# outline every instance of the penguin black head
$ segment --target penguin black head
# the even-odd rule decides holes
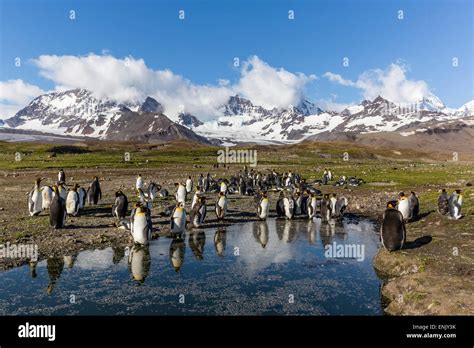
[[[178,184],[180,183],[176,182],[173,184],[177,187],[180,185]]]
[[[457,194],[461,194],[461,190],[460,189],[456,189],[455,191]]]
[[[411,191],[411,195],[416,196],[415,192],[413,191]]]
[[[324,194],[323,198],[324,196],[324,199],[329,199],[329,194]]]
[[[205,204],[206,198],[202,196],[201,197],[200,195],[199,200],[202,204]]]
[[[117,190],[119,191],[116,191],[115,196],[118,197],[123,195],[123,192],[121,190]]]
[[[399,195],[399,197],[405,197],[405,193],[404,192],[400,192]]]
[[[332,197],[336,197],[336,193],[334,193],[333,192]]]
[[[441,191],[442,193],[446,193],[446,189],[443,188]]]
[[[219,192],[219,196],[224,196],[224,192]]]

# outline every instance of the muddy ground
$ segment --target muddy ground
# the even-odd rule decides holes
[[[374,267],[385,281],[382,293],[387,303],[386,313],[394,315],[423,315],[427,314],[450,315],[474,315],[474,279],[473,275],[474,255],[474,216],[470,213],[462,219],[454,221],[435,213],[435,206],[424,205],[421,199],[421,217],[407,226],[407,245],[404,250],[390,253],[381,249],[374,259]],[[115,191],[121,187],[132,203],[134,199],[133,191],[137,171],[130,169],[67,170],[67,182],[87,186],[92,176],[97,175],[101,178],[103,198],[99,205],[85,208],[79,217],[68,217],[66,229],[54,230],[49,226],[49,215],[45,211],[37,217],[28,216],[26,193],[32,188],[35,177],[46,177],[44,184],[52,184],[57,174],[57,170],[24,170],[0,172],[0,243],[38,244],[39,260],[49,257],[74,254],[82,250],[121,246],[125,247],[132,242],[129,232],[116,227],[116,220],[112,217],[111,210]],[[161,184],[170,191],[170,198],[155,201],[153,211],[154,237],[169,235],[169,217],[159,216],[167,207],[173,205],[174,181],[183,181],[190,172],[195,180],[199,173],[211,172],[219,177],[229,177],[236,169],[191,166],[177,169],[171,164],[160,169],[141,170],[146,182],[152,180]],[[322,192],[344,194],[349,200],[348,212],[368,216],[379,223],[387,201],[396,197],[398,191],[387,186],[383,188],[367,184],[356,188],[338,188],[331,186],[322,186]],[[231,224],[256,220],[253,197],[243,197],[239,195],[230,195],[228,216],[225,222],[217,222],[213,208],[216,195],[208,194],[208,213],[205,228],[224,226]],[[0,269],[4,270],[27,263],[27,259],[5,259],[0,259]],[[441,187],[425,185],[414,188],[420,196],[436,191]],[[276,215],[275,210],[277,194],[270,193],[271,215]],[[470,200],[474,197],[464,197]]]

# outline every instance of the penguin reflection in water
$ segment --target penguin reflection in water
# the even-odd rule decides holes
[[[189,235],[188,243],[197,261],[202,261],[204,257],[203,257],[205,242],[206,237],[204,231],[200,230],[193,230]]]
[[[170,247],[170,253],[169,251],[170,261],[171,265],[175,271],[175,272],[179,272],[181,269],[183,265],[185,253],[185,247],[184,234],[178,233],[179,234],[175,234],[172,240]]]
[[[151,260],[149,248],[150,247],[142,245],[134,244],[130,250],[128,260],[128,265],[131,276],[133,280],[140,284],[144,283],[145,280],[149,273],[151,264]]]
[[[53,186],[54,197],[51,203],[50,210],[50,224],[53,228],[57,229],[64,228],[67,214],[65,200],[61,196],[58,191],[58,185]]]
[[[258,221],[253,223],[253,235],[255,239],[262,247],[263,248],[265,248],[268,243],[269,237],[269,230],[268,225],[266,221]]]
[[[393,251],[397,250],[402,249],[406,241],[406,233],[403,214],[396,207],[396,201],[391,201],[387,203],[387,208],[384,213],[383,218],[381,229],[381,240],[383,247],[389,251]]]
[[[215,234],[214,237],[214,244],[217,255],[223,257],[224,255],[225,250],[226,246],[226,230],[224,229],[218,229]]]
[[[135,243],[143,245],[147,245],[151,239],[152,227],[152,223],[150,210],[139,202],[137,202],[131,214],[130,223],[131,232],[133,239]]]
[[[40,214],[43,209],[43,198],[40,186],[40,184],[42,180],[41,178],[36,178],[33,190],[28,193],[28,204],[29,212],[30,216],[36,216]]]
[[[52,293],[56,284],[59,279],[62,272],[64,268],[64,259],[59,257],[51,257],[47,259],[47,270],[49,279],[49,283],[47,289],[47,293],[48,295]]]

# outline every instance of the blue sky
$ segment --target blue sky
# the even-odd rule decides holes
[[[162,71],[166,69],[196,85],[216,85],[219,79],[229,80],[229,85],[238,84],[242,76],[242,67],[233,67],[234,56],[244,62],[254,56],[275,69],[281,68],[293,74],[316,75],[317,79],[310,78],[297,87],[311,100],[328,100],[338,103],[357,102],[373,92],[357,86],[357,81],[363,73],[375,69],[385,76],[393,63],[403,66],[404,78],[413,81],[421,81],[449,107],[457,107],[474,98],[473,27],[473,2],[468,0],[395,1],[359,0],[274,0],[173,0],[165,1],[137,0],[83,0],[79,1],[39,0],[0,0],[0,28],[1,32],[0,53],[0,81],[21,80],[26,84],[36,86],[45,92],[65,83],[50,67],[41,67],[32,60],[42,55],[70,56],[105,55],[121,60],[127,57],[142,59],[149,69]],[[343,79],[352,81],[353,85],[337,83],[323,76],[327,72],[340,75]],[[4,103],[16,103],[8,94],[0,97]],[[178,10],[185,10],[185,20],[178,20]],[[76,20],[69,20],[69,10],[75,10]],[[22,58],[21,67],[15,67],[15,57]],[[349,67],[343,67],[343,57],[349,58]],[[293,10],[295,18],[288,20],[288,10]],[[404,19],[397,19],[399,9],[403,11]],[[452,62],[455,56],[460,66],[453,67]],[[42,73],[45,69],[49,71],[49,78]]]

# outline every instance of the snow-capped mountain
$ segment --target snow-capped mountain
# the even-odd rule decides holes
[[[293,142],[302,140],[307,137],[320,134],[323,138],[329,133],[339,133],[344,132],[362,133],[394,131],[425,122],[451,120],[464,116],[459,111],[449,109],[435,96],[431,95],[415,103],[408,105],[397,105],[379,96],[373,100],[364,100],[358,105],[353,105],[340,112],[323,111],[312,103],[306,100],[297,105],[286,108],[269,110],[259,106],[253,105],[251,101],[237,96],[230,98],[228,103],[222,106],[222,116],[215,120],[206,122],[201,125],[191,127],[195,132],[204,136],[218,138],[225,141]]]
[[[210,143],[207,139],[196,134],[188,128],[174,122],[164,115],[162,105],[149,96],[143,103],[119,103],[109,100],[100,100],[94,97],[91,91],[80,89],[76,89],[63,92],[48,93],[35,98],[30,104],[21,110],[13,117],[4,121],[8,127],[21,130],[32,130],[65,135],[84,136],[110,140],[145,141],[149,142],[182,139],[189,139],[205,143]]]
[[[230,97],[227,102],[217,110],[219,116],[215,119],[204,122],[194,115],[187,113],[166,116],[166,110],[158,101],[150,97],[141,102],[118,103],[107,99],[99,100],[89,90],[77,89],[63,92],[56,92],[42,95],[36,98],[13,117],[5,121],[6,127],[21,130],[30,130],[111,140],[161,141],[185,138],[207,143],[211,139],[218,139],[225,144],[241,142],[297,142],[309,137],[319,139],[330,138],[337,134],[360,134],[382,132],[402,132],[406,129],[416,127],[423,128],[423,124],[449,121],[474,115],[474,100],[455,110],[449,109],[434,94],[410,105],[398,105],[379,96],[373,100],[364,100],[360,104],[350,106],[341,112],[325,111],[306,99],[285,108],[276,108],[268,109],[238,95]]]

